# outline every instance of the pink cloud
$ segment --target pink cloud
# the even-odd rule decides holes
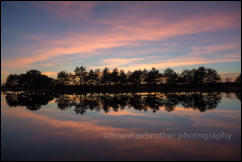
[[[240,47],[240,43],[238,43],[232,42],[234,43],[226,44],[212,45],[204,46],[196,47],[192,47],[192,51],[193,50],[189,55],[193,56],[197,56],[207,54],[213,54],[218,52],[230,50],[235,49],[239,49]],[[236,56],[238,56],[237,54]]]
[[[101,61],[101,64],[103,64],[103,66],[93,67],[90,68],[95,68],[104,69],[105,67],[112,68],[118,68],[120,66],[131,64],[137,61],[140,61],[150,59],[156,58],[158,56],[148,56],[150,57],[136,58],[118,58],[106,59]]]
[[[2,112],[8,117],[14,116],[17,120],[23,118],[31,123],[35,125],[37,125],[41,128],[45,127],[46,128],[50,127],[53,131],[49,132],[48,135],[62,135],[69,139],[70,141],[90,139],[96,139],[96,134],[102,135],[101,133],[105,132],[106,131],[125,131],[125,129],[117,128],[109,126],[99,126],[95,120],[83,122],[85,121],[80,122],[76,121],[68,121],[58,120],[54,119],[49,116],[40,114],[36,114],[28,111],[19,110],[17,111],[13,111],[9,109],[6,109]],[[72,132],[67,135],[65,131],[63,132],[59,130],[66,129],[67,129]],[[83,134],[82,138],[80,138],[80,134]],[[84,132],[86,132],[84,137],[83,131]]]
[[[147,40],[151,40],[170,37],[173,36],[181,35],[198,33],[212,31],[219,29],[222,29],[230,27],[237,27],[241,25],[240,16],[239,12],[231,12],[229,13],[213,13],[209,15],[207,14],[199,14],[191,15],[190,17],[171,21],[163,18],[164,17],[158,17],[154,15],[153,17],[146,17],[142,15],[140,16],[137,14],[132,15],[128,13],[126,13],[119,15],[112,19],[97,20],[98,23],[104,24],[108,24],[112,26],[119,31],[119,30],[128,32],[131,38],[134,34],[137,38],[142,38]]]
[[[156,61],[153,63],[145,63],[135,64],[121,68],[126,71],[132,70],[130,71],[133,71],[139,69],[150,69],[153,67],[160,69],[168,68],[172,67],[185,66],[195,65],[212,63],[227,62],[231,62],[240,61],[240,58],[214,58],[216,59],[198,57],[188,57],[181,58],[183,57],[178,57],[176,58],[170,59],[162,61]]]
[[[96,22],[97,24],[101,22],[105,24],[111,23],[110,26],[109,32],[99,33],[91,34],[93,33],[81,33],[69,32],[55,38],[51,38],[47,37],[44,39],[47,43],[46,48],[36,49],[32,51],[33,56],[29,57],[21,57],[7,60],[3,62],[3,66],[8,67],[25,67],[35,62],[47,60],[56,56],[72,54],[77,54],[88,57],[94,54],[101,54],[96,51],[102,49],[110,49],[116,47],[135,45],[135,46],[139,45],[139,41],[151,41],[164,40],[167,38],[177,36],[211,31],[233,27],[237,27],[241,25],[241,21],[238,21],[239,13],[234,13],[224,14],[215,14],[207,16],[193,17],[165,24],[162,18],[143,19],[142,21],[138,21],[134,23],[128,24],[124,21],[123,23],[118,23],[119,20],[106,21],[106,20]],[[63,13],[71,14],[75,14],[75,12],[69,11],[74,5],[86,7],[83,3],[77,4],[68,2],[55,4],[58,2],[51,2],[50,6],[46,8],[61,15],[61,10],[68,10]],[[189,63],[186,58],[183,63],[181,60],[175,61],[165,62],[166,66],[190,65],[193,63],[198,64],[212,62],[208,60],[201,60],[197,61],[197,56],[194,61],[192,56],[189,60]],[[194,47],[196,53],[208,52],[222,50],[227,46],[220,48],[222,47],[209,47],[205,49]],[[228,58],[228,60],[223,59],[219,61],[238,61],[238,59],[232,59]],[[158,68],[165,66],[160,64],[151,64],[154,66],[158,65]],[[95,5],[92,3],[87,5],[89,9]],[[34,39],[40,39],[41,37],[33,36]],[[57,9],[59,5],[61,9]],[[17,61],[21,64],[16,64]],[[151,65],[145,65],[150,67]],[[127,17],[128,21],[129,17]]]
[[[96,5],[96,2],[90,2],[92,1],[87,2],[83,1],[58,1],[60,2],[54,1],[44,2],[40,7],[41,7],[57,16],[61,18],[84,18],[88,17],[91,13],[93,9]]]

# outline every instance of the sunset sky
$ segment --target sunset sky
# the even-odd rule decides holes
[[[56,73],[62,70],[69,72],[73,72],[76,66],[85,66],[89,69],[93,69],[98,68],[102,69],[106,66],[110,68],[117,68],[126,70],[143,69],[150,69],[154,66],[161,71],[168,67],[172,68],[179,72],[185,69],[196,68],[200,66],[210,67],[215,69],[221,74],[225,76],[234,76],[241,72],[241,2],[147,2],[71,2],[67,1],[57,2],[1,2],[1,82],[5,82],[7,75],[11,73],[24,73],[28,70],[32,69],[36,69],[52,77],[56,77]]]

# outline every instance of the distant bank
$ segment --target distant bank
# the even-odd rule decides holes
[[[1,91],[24,91],[31,92],[31,91],[40,92],[72,93],[86,93],[90,92],[97,93],[108,92],[112,93],[127,92],[163,92],[200,91],[241,91],[241,73],[234,82],[222,82],[219,74],[214,69],[202,67],[190,70],[184,70],[180,73],[176,73],[174,70],[169,68],[165,69],[163,73],[159,72],[156,68],[153,68],[149,71],[145,69],[125,72],[124,70],[119,70],[116,68],[111,71],[107,68],[105,68],[101,71],[100,69],[91,70],[87,71],[85,67],[76,67],[73,74],[63,71],[59,72],[56,79],[51,78],[43,74],[37,70],[30,70],[23,74],[10,74],[7,78],[6,83],[1,86]]]

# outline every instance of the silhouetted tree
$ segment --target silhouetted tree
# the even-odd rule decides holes
[[[30,70],[26,72],[26,75],[21,75],[21,84],[28,90],[34,89],[38,89],[41,85],[40,85],[41,72],[37,70]]]
[[[95,80],[96,84],[99,84],[100,82],[100,76],[101,74],[100,69],[95,69],[96,81]]]
[[[53,87],[53,79],[48,77],[49,76],[43,75],[42,75],[40,71],[36,70],[30,70],[25,73],[27,74],[19,74],[21,75],[13,74],[15,75],[10,74],[7,78],[6,85],[7,87],[11,87],[15,89],[15,91],[17,87],[20,90],[24,90],[28,91],[33,90],[43,90],[51,87],[52,85]]]
[[[178,74],[172,69],[168,68],[164,70],[164,72],[163,76],[165,79],[165,83],[170,84],[176,84],[177,82]]]
[[[235,79],[235,83],[241,84],[241,74]]]
[[[119,80],[122,85],[123,83],[123,85],[127,83],[127,76],[123,70],[120,70]]]
[[[110,84],[111,80],[109,68],[105,67],[102,73],[101,82],[107,85],[108,84]]]
[[[199,85],[203,84],[206,77],[206,69],[204,67],[200,67],[197,69],[193,69],[193,79],[192,77],[193,81],[194,86],[195,85]]]
[[[105,67],[102,73],[101,80],[102,83],[106,84],[106,85],[110,83],[110,73],[109,68]]]
[[[117,68],[114,68],[110,75],[110,79],[113,84],[117,84],[119,81],[119,72]]]
[[[68,83],[70,80],[70,73],[64,72],[66,71],[62,71],[57,74],[57,79],[58,83],[63,84],[68,84]]]
[[[221,81],[221,78],[220,77],[214,69],[208,68],[210,69],[206,69],[206,71],[204,83],[208,84],[212,84],[217,83]]]
[[[37,70],[30,70],[26,72],[26,75],[29,76],[37,77],[41,75],[41,72]]]
[[[142,78],[142,74],[144,73],[140,70],[135,70],[129,77],[129,82],[135,84],[141,84]]]
[[[76,67],[75,71],[74,69],[75,75],[75,76],[79,78],[79,85],[83,84],[84,83],[84,79],[87,73],[86,70],[87,69],[83,66],[79,67]]]
[[[179,76],[179,83],[187,84],[191,84],[192,82],[193,75],[193,71],[189,70],[183,70],[183,71]]]
[[[19,77],[18,86],[23,88],[24,89],[28,89],[28,76],[27,78],[26,74],[21,74],[17,77]]]
[[[147,82],[149,84],[157,84],[158,81],[161,75],[160,75],[158,70],[156,70],[153,66],[152,70],[147,73],[145,78],[145,82]]]
[[[19,76],[16,74],[12,74],[8,75],[8,76],[6,80],[6,86],[8,87],[12,87],[13,88],[18,86],[19,84]]]
[[[98,78],[97,72],[96,74],[93,70],[90,70],[88,74],[87,72],[84,78],[84,82],[87,83],[94,85],[95,85],[96,82]]]
[[[47,77],[49,76],[44,75],[40,75],[37,79],[36,77],[35,84],[35,88],[40,89],[40,90],[52,88],[52,87],[54,83],[54,79]]]

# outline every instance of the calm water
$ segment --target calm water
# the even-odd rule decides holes
[[[140,94],[98,95],[63,95],[55,96],[49,95],[1,94],[1,148],[2,160],[194,160],[241,160],[241,103],[239,94],[231,93],[227,94],[223,93],[182,93],[156,94],[138,93]]]

